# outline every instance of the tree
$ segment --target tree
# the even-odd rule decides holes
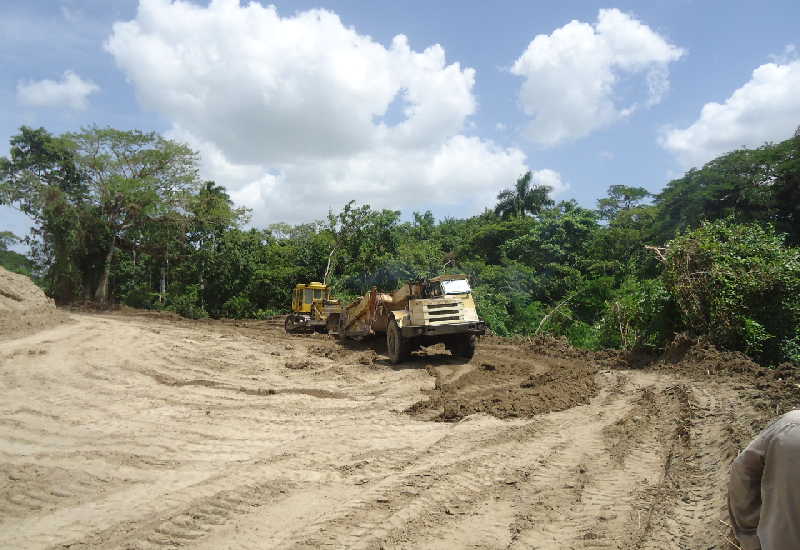
[[[33,267],[32,262],[25,256],[9,249],[11,247],[21,242],[20,238],[10,231],[0,231],[0,265],[6,269],[13,272],[31,276]]]
[[[87,233],[93,224],[86,199],[88,192],[75,159],[74,142],[66,138],[53,136],[43,128],[33,129],[22,125],[19,133],[10,139],[9,158],[0,158],[0,204],[12,206],[30,217],[34,224],[29,239],[31,254],[43,275],[42,281],[47,291],[60,303],[67,303],[83,293],[86,282],[80,268],[91,252],[87,246]]]
[[[739,224],[730,219],[702,223],[700,227],[673,240],[668,247],[663,278],[666,289],[673,297],[680,310],[683,322],[694,334],[707,336],[714,344],[728,349],[741,350],[771,363],[787,360],[800,361],[800,249],[784,246],[784,236],[754,224]]]
[[[98,238],[104,254],[94,295],[95,300],[103,305],[108,300],[108,287],[113,255],[118,243],[132,233],[147,232],[162,244],[171,243],[173,238],[182,232],[179,219],[189,206],[191,194],[199,188],[196,164],[198,155],[185,145],[164,138],[153,132],[129,131],[94,127],[67,136],[75,145],[76,160],[87,190],[87,200],[100,225]],[[160,227],[165,231],[153,231]]]
[[[621,211],[626,211],[638,206],[651,195],[645,188],[639,187],[631,187],[623,185],[611,185],[608,190],[608,197],[598,200],[598,210],[602,219],[609,220],[613,220]]]
[[[543,209],[554,204],[549,195],[552,190],[550,186],[539,184],[532,184],[532,174],[529,170],[517,180],[514,189],[503,189],[497,196],[498,203],[495,208],[495,213],[503,218],[514,217],[521,217],[528,213],[535,215],[539,214]]]
[[[9,231],[0,231],[0,250],[8,250],[9,247],[17,244],[20,242],[20,238],[13,233]]]
[[[356,206],[354,200],[347,203],[339,214],[329,212],[327,229],[334,237],[334,243],[331,255],[330,273],[337,275],[344,289],[357,293],[362,293],[375,284],[385,288],[397,283],[397,277],[382,269],[391,255],[398,249],[398,223],[401,212],[384,209],[380,211],[374,210],[368,205]]]
[[[789,234],[791,242],[800,243],[800,140],[789,139],[777,144],[767,144],[755,149],[744,149],[731,152],[714,159],[699,169],[689,170],[683,177],[670,181],[661,193],[657,195],[655,203],[659,209],[657,232],[663,242],[677,235],[681,230],[695,228],[704,220],[713,220],[731,217],[742,223],[756,222],[774,224],[781,231]]]

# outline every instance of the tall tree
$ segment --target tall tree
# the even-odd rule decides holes
[[[532,173],[528,171],[516,181],[514,188],[502,190],[497,197],[498,202],[495,208],[495,213],[503,218],[514,217],[521,217],[528,213],[535,215],[539,214],[544,208],[551,206],[555,203],[549,195],[552,191],[552,187],[542,184],[532,184]]]
[[[53,136],[43,128],[33,129],[22,125],[19,133],[10,139],[9,157],[0,158],[0,204],[12,206],[32,218],[33,226],[29,239],[33,255],[43,275],[43,284],[58,303],[66,303],[80,295],[86,282],[82,277],[80,265],[88,254],[86,243],[87,227],[92,225],[86,199],[88,193],[76,161],[73,141],[66,138]]]
[[[611,185],[608,190],[608,196],[598,200],[598,210],[602,218],[609,221],[616,217],[620,212],[628,210],[638,206],[651,195],[645,188],[639,187],[633,187],[622,185]]]
[[[153,230],[153,224],[161,224],[165,230],[157,234],[165,240],[170,240],[174,237],[168,229],[175,226],[176,218],[187,209],[191,195],[199,189],[196,164],[198,155],[185,145],[164,138],[153,132],[147,133],[136,130],[128,131],[94,127],[66,136],[75,143],[76,156],[88,191],[88,199],[101,226],[100,248],[105,252],[94,296],[97,302],[106,304],[108,297],[108,286],[113,254],[120,241],[133,231]]]

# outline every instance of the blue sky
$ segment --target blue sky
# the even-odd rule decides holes
[[[656,192],[670,179],[732,148],[788,138],[800,122],[800,64],[798,60],[800,3],[788,0],[761,3],[671,1],[602,3],[584,2],[290,2],[252,6],[234,1],[175,3],[164,0],[46,0],[7,4],[0,20],[0,99],[8,107],[0,112],[0,154],[6,154],[8,139],[24,124],[60,133],[91,124],[158,131],[187,142],[203,154],[203,174],[228,187],[235,200],[254,209],[254,224],[309,221],[353,198],[381,207],[432,211],[438,216],[475,214],[525,169],[556,190],[556,197],[592,206],[611,184],[637,185]],[[5,207],[0,210],[0,228],[25,233],[27,222]]]

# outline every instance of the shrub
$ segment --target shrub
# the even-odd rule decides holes
[[[718,220],[705,223],[698,229],[678,237],[669,244],[663,277],[666,288],[676,301],[685,325],[694,335],[707,335],[712,343],[724,348],[746,352],[762,362],[776,363],[790,358],[800,322],[800,250],[784,246],[784,236],[754,224],[737,224],[730,220]]]
[[[621,348],[626,350],[639,349],[661,349],[673,330],[671,299],[662,282],[658,279],[642,280],[632,278],[624,281],[613,300],[607,301],[603,316],[597,325],[597,334],[598,344],[603,347]]]
[[[253,313],[254,309],[253,305],[247,296],[241,295],[236,295],[225,302],[222,307],[223,316],[230,318],[243,318],[250,317]]]
[[[493,293],[484,287],[477,287],[473,289],[475,298],[477,311],[480,318],[485,321],[488,327],[496,334],[500,336],[509,336],[512,332],[509,330],[510,318],[508,311],[509,298],[502,294]]]
[[[152,292],[147,286],[138,286],[133,288],[132,288],[124,295],[122,300],[124,304],[130,307],[142,309],[152,309],[158,298],[158,293]]]
[[[566,335],[571,345],[577,348],[588,349],[592,350],[601,348],[599,327],[590,325],[582,321],[578,320],[573,323],[566,331]]]
[[[252,313],[252,318],[261,320],[266,319],[280,315],[285,312],[276,309],[268,308],[266,309],[259,309]]]
[[[196,319],[207,318],[208,314],[200,304],[199,295],[199,289],[198,285],[187,285],[182,292],[170,294],[167,300],[166,309],[174,312],[184,317],[191,319]]]

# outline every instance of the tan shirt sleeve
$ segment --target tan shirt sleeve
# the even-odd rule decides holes
[[[728,503],[730,517],[736,536],[744,550],[773,550],[800,549],[800,467],[800,410],[794,410],[779,418],[762,431],[734,461],[731,468],[729,480]]]
[[[743,550],[760,550],[761,546],[757,534],[761,508],[761,479],[764,466],[764,459],[771,431],[767,429],[758,436],[733,462],[730,473],[728,491],[728,504],[730,519],[736,536],[742,546]]]

